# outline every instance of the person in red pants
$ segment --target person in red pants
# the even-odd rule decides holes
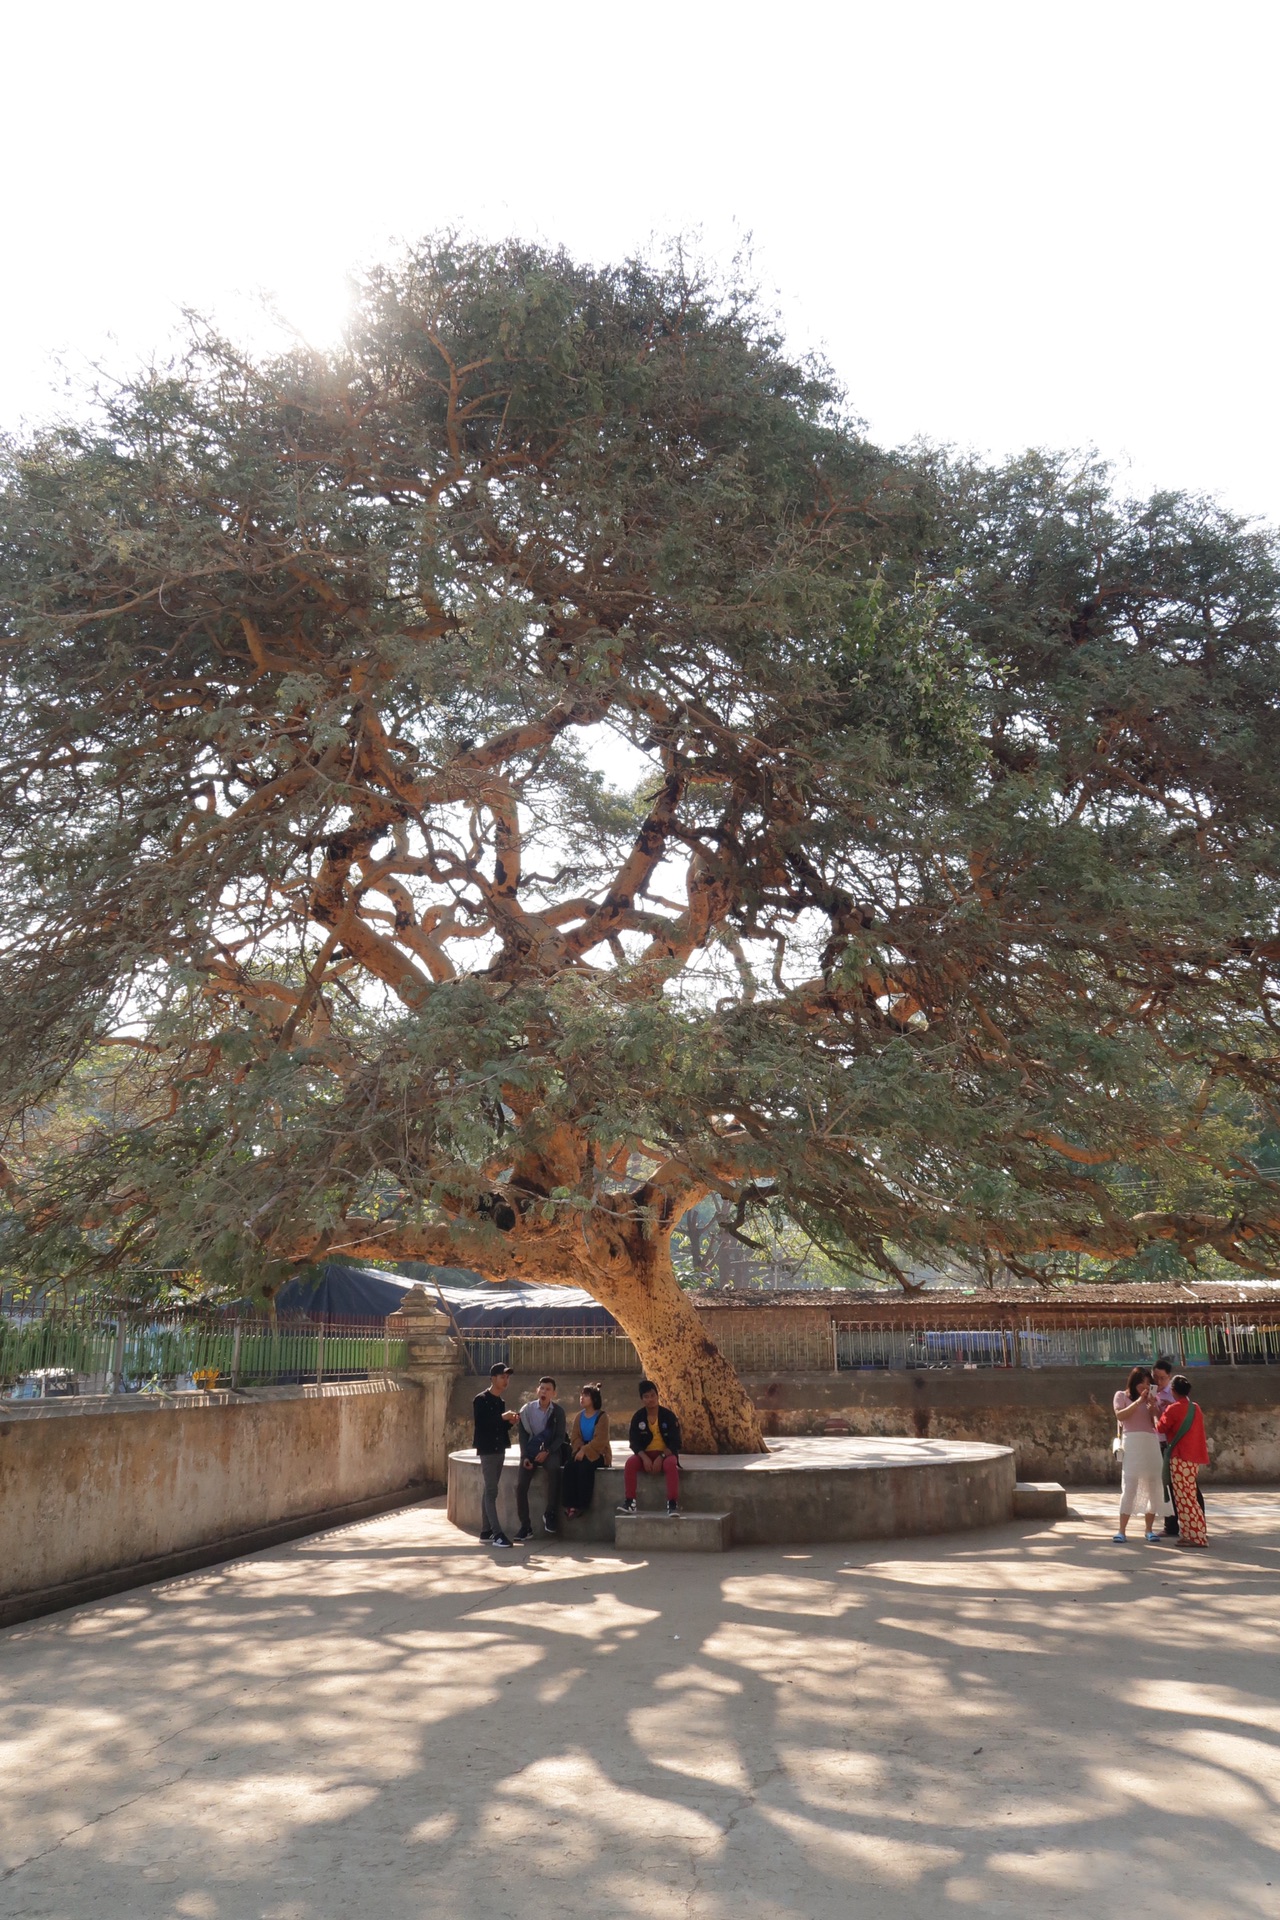
[[[681,1435],[678,1420],[671,1410],[660,1405],[657,1387],[649,1379],[639,1382],[641,1405],[632,1419],[629,1435],[630,1454],[624,1466],[624,1501],[617,1509],[619,1513],[634,1514],[637,1510],[636,1497],[640,1472],[663,1473],[666,1485],[668,1517],[678,1512]]]
[[[1200,1408],[1190,1399],[1191,1385],[1184,1375],[1175,1375],[1171,1381],[1173,1400],[1158,1421],[1157,1431],[1168,1443],[1167,1465],[1179,1526],[1178,1546],[1207,1549],[1208,1539],[1205,1516],[1197,1496],[1199,1467],[1209,1464],[1203,1417]]]

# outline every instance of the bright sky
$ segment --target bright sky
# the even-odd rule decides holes
[[[183,304],[218,313],[247,333],[262,288],[317,342],[339,330],[345,270],[405,238],[452,223],[479,235],[531,234],[603,260],[673,232],[698,232],[708,254],[727,259],[750,234],[757,273],[798,343],[825,349],[876,437],[892,443],[920,435],[1004,454],[1031,444],[1100,447],[1136,490],[1155,483],[1210,488],[1238,509],[1280,520],[1280,408],[1274,319],[1280,8],[1259,0],[843,0],[653,0],[645,7],[563,0],[442,6],[438,0],[216,0],[209,6],[47,0],[7,8],[0,38],[4,199],[0,209],[0,424],[49,412],[58,351],[75,371],[96,354],[127,364],[166,342]]]

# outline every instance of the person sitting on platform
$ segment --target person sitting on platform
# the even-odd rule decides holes
[[[629,1435],[630,1455],[624,1466],[624,1500],[616,1511],[633,1515],[637,1510],[636,1496],[640,1471],[664,1474],[667,1496],[667,1516],[674,1516],[678,1511],[681,1435],[678,1420],[671,1410],[660,1405],[657,1387],[647,1379],[639,1383],[641,1405],[632,1419]]]
[[[601,1386],[587,1384],[580,1391],[580,1411],[574,1416],[569,1433],[569,1459],[564,1469],[563,1490],[565,1518],[571,1520],[587,1510],[592,1502],[596,1472],[600,1466],[612,1466],[609,1418],[603,1409]]]
[[[545,1534],[554,1535],[559,1531],[557,1516],[566,1432],[566,1419],[563,1407],[555,1400],[556,1382],[551,1376],[542,1376],[535,1397],[521,1408],[519,1418],[520,1461],[517,1476],[516,1499],[520,1527],[516,1537],[517,1544],[527,1541],[533,1534],[529,1506],[529,1492],[534,1472],[541,1466],[547,1475],[543,1525]]]

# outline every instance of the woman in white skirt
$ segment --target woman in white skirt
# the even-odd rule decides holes
[[[1147,1543],[1156,1541],[1155,1516],[1165,1511],[1161,1449],[1156,1427],[1158,1413],[1152,1372],[1140,1365],[1131,1371],[1125,1389],[1116,1392],[1113,1404],[1122,1437],[1123,1461],[1118,1532],[1113,1536],[1115,1543],[1125,1542],[1130,1518],[1135,1511],[1144,1511]]]

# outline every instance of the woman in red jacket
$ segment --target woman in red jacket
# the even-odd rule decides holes
[[[1190,1382],[1179,1374],[1171,1380],[1170,1389],[1174,1397],[1157,1422],[1157,1431],[1169,1443],[1166,1464],[1179,1525],[1178,1545],[1206,1548],[1208,1544],[1206,1521],[1197,1496],[1198,1469],[1209,1460],[1202,1412],[1190,1398]]]

